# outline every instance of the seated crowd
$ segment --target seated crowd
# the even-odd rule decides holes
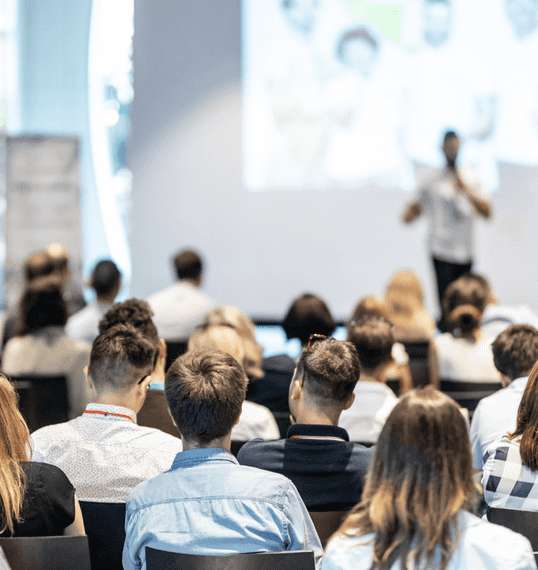
[[[330,338],[337,326],[326,302],[310,292],[294,299],[281,325],[287,339],[300,343],[300,353],[265,356],[251,319],[235,307],[215,305],[201,290],[203,263],[194,251],[182,251],[173,259],[178,283],[148,298],[114,303],[121,288],[121,273],[111,260],[98,262],[89,281],[96,300],[82,308],[82,295],[70,281],[66,252],[57,246],[29,257],[18,315],[8,315],[0,381],[0,537],[88,534],[93,569],[146,569],[146,547],[173,552],[204,555],[310,550],[316,567],[328,570],[421,568],[428,569],[536,569],[535,556],[527,538],[489,522],[490,508],[519,509],[538,512],[538,334],[529,313],[499,306],[484,277],[468,274],[451,283],[444,294],[442,320],[449,332],[440,333],[424,306],[421,282],[409,271],[398,272],[390,281],[383,297],[364,297],[345,322],[345,340]],[[31,434],[17,405],[16,379],[25,375],[65,377],[66,421],[42,425]],[[494,392],[465,410],[439,389],[445,382],[465,383],[470,391],[489,385]],[[100,533],[89,514],[118,505],[113,548],[99,553],[96,545],[109,531]],[[417,381],[411,349],[418,343],[427,347],[427,381]],[[325,544],[318,514],[336,514],[333,537]]]

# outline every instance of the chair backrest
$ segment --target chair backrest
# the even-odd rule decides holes
[[[87,536],[55,536],[53,537],[28,537],[0,538],[0,546],[3,550],[12,570],[90,570],[90,559]]]
[[[402,382],[400,378],[389,378],[391,379],[386,379],[385,382],[386,386],[392,390],[397,397],[401,396]]]
[[[165,366],[165,370],[168,370],[171,364],[175,361],[177,357],[185,353],[187,350],[188,343],[184,342],[166,341],[167,349],[166,361]]]
[[[329,539],[340,526],[343,520],[349,511],[329,511],[323,512],[309,511],[309,513],[313,522],[323,547],[324,549]]]
[[[231,442],[231,446],[230,450],[234,457],[237,457],[239,452],[242,447],[246,442],[247,441],[233,440]]]
[[[525,536],[529,540],[534,552],[538,551],[538,512],[492,507],[488,507],[487,512],[487,516],[489,521],[506,527]]]
[[[35,375],[18,375],[9,377],[19,395],[19,408],[31,432],[48,425],[66,422],[68,418],[68,411],[69,407],[66,376],[62,375],[55,376]]]
[[[290,412],[280,412],[272,411],[273,415],[278,426],[281,438],[286,438],[288,429],[291,425]]]
[[[440,379],[440,390],[454,399],[460,406],[468,409],[471,417],[478,404],[481,399],[490,395],[502,388],[501,382],[486,382],[466,381],[446,379]]]
[[[177,553],[157,550],[146,546],[146,570],[153,570],[276,570],[315,570],[313,551],[295,551],[239,554],[213,556]]]
[[[422,387],[432,383],[429,375],[427,358],[428,356],[429,341],[420,341],[418,342],[404,342],[405,349],[409,357],[409,367],[411,375],[413,387]]]
[[[80,501],[80,505],[88,538],[92,570],[123,570],[122,559],[122,553],[125,540],[125,525],[126,503],[101,503]]]

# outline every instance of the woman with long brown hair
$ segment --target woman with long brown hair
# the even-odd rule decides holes
[[[515,431],[499,438],[487,447],[484,456],[483,479],[484,497],[489,507],[498,507],[510,509],[520,509],[530,511],[538,511],[538,361],[532,368],[519,406]]]
[[[321,570],[435,570],[519,570],[536,568],[531,546],[527,539],[505,528],[484,521],[467,511],[475,500],[471,449],[465,421],[457,404],[445,395],[429,387],[408,392],[392,411],[380,435],[361,501],[350,513],[327,547]]]
[[[80,509],[74,489],[63,472],[58,468],[48,464],[29,462],[28,457],[30,435],[26,424],[17,407],[17,398],[14,388],[4,375],[0,373],[0,536],[49,536],[63,534],[84,534],[84,526]]]

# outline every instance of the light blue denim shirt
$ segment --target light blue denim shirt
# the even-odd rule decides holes
[[[128,499],[126,517],[126,538],[123,554],[124,570],[145,569],[145,547],[178,552],[211,555],[269,551],[300,550],[314,550],[317,565],[321,561],[322,548],[318,536],[308,512],[293,483],[282,475],[238,464],[237,460],[226,450],[210,448],[183,451],[177,455],[170,470],[137,486]]]
[[[447,566],[447,570],[534,570],[536,566],[533,552],[529,541],[524,537],[506,528],[484,521],[466,511],[460,511],[458,518],[459,537],[457,547]],[[330,540],[326,550],[321,570],[370,570],[373,559],[373,533],[360,537],[350,537],[340,534]],[[440,564],[440,552],[427,570],[436,570]],[[396,561],[390,570],[400,570],[400,562]],[[414,570],[416,565],[410,565]]]

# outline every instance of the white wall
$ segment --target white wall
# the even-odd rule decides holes
[[[135,87],[129,160],[133,173],[132,233],[133,296],[144,297],[172,282],[171,256],[182,247],[194,247],[204,255],[207,263],[205,289],[217,302],[235,305],[255,316],[282,317],[294,296],[310,290],[324,297],[337,317],[346,317],[362,295],[381,293],[390,275],[399,268],[415,269],[425,284],[428,307],[435,311],[434,280],[427,256],[425,221],[406,228],[398,221],[408,196],[398,191],[385,192],[374,189],[357,191],[297,191],[252,193],[242,188],[241,143],[241,76],[239,2],[230,0],[176,0],[135,0],[135,30],[134,47]],[[500,165],[501,188],[494,198],[494,219],[478,225],[476,270],[487,275],[503,303],[528,304],[538,310],[538,265],[534,251],[538,236],[536,224],[538,171]]]

